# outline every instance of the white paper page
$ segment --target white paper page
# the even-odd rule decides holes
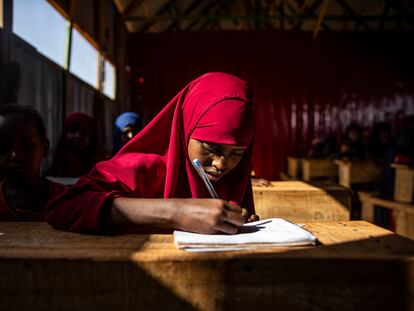
[[[193,233],[175,230],[174,233],[174,241],[177,246],[196,246],[201,244],[207,247],[207,245],[238,245],[268,243],[286,245],[297,245],[314,244],[317,238],[307,231],[294,224],[279,218],[272,218],[246,224],[241,227],[239,233],[234,235],[216,234],[210,235]]]

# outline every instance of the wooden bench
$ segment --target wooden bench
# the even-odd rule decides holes
[[[301,181],[281,181],[279,182],[272,182],[272,187],[253,187],[253,191],[256,213],[262,218],[268,218],[279,217],[293,222],[314,221],[350,220],[351,195],[349,190],[337,185],[325,184],[325,189],[322,187],[317,187]]]
[[[414,184],[414,169],[406,165],[396,164],[390,165],[395,169],[395,173],[394,196],[394,200],[398,202],[409,203],[413,202]]]
[[[333,162],[337,165],[338,175],[338,182],[342,185],[350,188],[354,184],[359,184],[378,183],[380,180],[383,167],[379,164],[373,161],[354,161],[336,160]]]
[[[317,159],[303,158],[302,161],[302,172],[304,181],[310,181],[323,178],[332,180],[336,180],[338,172],[333,159]]]
[[[374,223],[374,218],[375,206],[383,207],[392,210],[396,223],[396,233],[409,238],[414,239],[414,205],[412,204],[397,202],[388,200],[373,196],[374,195],[364,192],[358,192],[359,198],[362,204],[361,209],[361,218],[369,222]]]

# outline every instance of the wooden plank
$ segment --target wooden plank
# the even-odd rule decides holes
[[[362,221],[345,221],[341,222],[305,223],[304,227],[314,233],[323,245],[303,248],[283,248],[255,251],[193,254],[175,249],[171,235],[145,235],[97,236],[76,234],[54,230],[44,223],[0,223],[0,273],[2,277],[0,284],[0,309],[8,310],[158,310],[167,308],[171,310],[273,310],[277,309],[286,310],[412,310],[414,293],[414,242]]]
[[[378,183],[380,179],[383,167],[381,165],[373,161],[355,161],[335,160],[334,162],[338,167],[338,176],[339,184],[344,185],[342,186],[350,187],[354,184],[371,183]]]
[[[312,159],[302,159],[302,166],[303,180],[309,181],[320,178],[324,178],[333,180],[336,179],[338,173],[335,165],[332,159]]]
[[[391,167],[395,168],[395,173],[394,196],[394,200],[400,202],[409,203],[413,202],[414,192],[414,169],[408,166],[399,164],[392,164]]]
[[[351,194],[345,189],[325,189],[316,187],[301,181],[282,181],[278,182],[272,182],[272,187],[253,187],[253,191],[256,213],[263,219],[268,218],[279,217],[293,222],[316,221],[349,220],[350,214]]]

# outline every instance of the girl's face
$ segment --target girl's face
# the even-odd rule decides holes
[[[360,139],[358,130],[354,129],[351,129],[348,135],[350,140],[351,140],[355,142],[356,142]]]
[[[74,124],[70,126],[66,129],[68,145],[72,148],[72,149],[78,151],[82,151],[88,148],[92,141],[92,134],[84,125],[80,124]]]
[[[139,131],[139,130],[136,126],[132,125],[126,125],[128,126],[124,127],[120,136],[120,138],[123,146],[125,144],[135,136]]]
[[[46,154],[48,149],[48,141],[41,138],[34,123],[30,118],[17,114],[11,114],[4,116],[0,116],[0,178],[9,178],[25,182],[29,182],[39,177],[40,166],[43,158]]]
[[[188,146],[188,153],[190,161],[197,159],[200,161],[208,177],[211,182],[216,182],[235,168],[241,160],[247,148],[231,145],[220,144],[190,139]]]

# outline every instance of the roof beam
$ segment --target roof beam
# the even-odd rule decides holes
[[[200,29],[205,29],[205,28],[208,24],[212,23],[219,29],[221,29],[221,25],[219,21],[221,19],[226,19],[226,17],[222,15],[220,16],[218,15],[214,16],[215,15],[208,17],[207,15],[206,20],[199,28]],[[215,2],[219,2],[220,5],[215,12],[217,14],[225,7],[227,8],[231,3],[235,1],[236,0],[222,0],[218,1],[212,1]],[[213,7],[216,8],[216,7],[217,6]],[[212,9],[211,7],[210,11]]]
[[[385,0],[386,3],[385,4],[383,12],[380,23],[379,28],[380,31],[383,31],[387,15],[391,5],[390,0]]]
[[[316,0],[310,7],[306,9],[306,5],[307,5],[306,1],[302,4],[300,0],[296,0],[297,3],[300,8],[301,12],[298,17],[298,19],[300,19],[297,23],[293,28],[295,30],[299,30],[302,28],[303,22],[305,18],[312,17],[315,19],[317,18],[317,14],[315,12],[319,7],[322,3],[325,0]],[[326,30],[329,30],[329,28],[326,24],[326,23],[322,21],[321,26],[323,28]]]
[[[188,8],[184,11],[182,15],[178,16],[176,16],[172,22],[165,31],[171,31],[177,26],[179,19],[181,19],[186,16],[187,16],[192,12],[193,12],[195,8],[199,6],[202,2],[203,1],[195,0],[194,0]]]
[[[133,9],[139,6],[145,0],[132,0],[126,7],[123,11],[122,14],[123,17],[125,17],[129,16]]]
[[[155,13],[153,18],[151,18],[142,26],[140,31],[143,32],[147,32],[154,24],[157,17],[163,14],[169,10],[174,1],[175,0],[171,0],[166,3]]]
[[[352,17],[354,18],[357,24],[356,25],[356,30],[359,26],[363,26],[366,30],[371,30],[371,29],[364,21],[363,17],[357,14],[347,2],[343,0],[336,0],[351,16]]]
[[[217,6],[217,1],[213,1],[215,0],[211,1],[207,7],[201,12],[200,16],[204,16],[203,17],[208,13],[210,13],[213,8]],[[193,29],[194,25],[195,27],[199,21],[198,19],[194,19],[193,22],[190,23],[185,30],[188,31],[192,29]]]
[[[215,10],[214,15],[210,16],[206,16],[205,21],[200,25],[198,29],[201,30],[205,30],[206,28],[209,24],[213,24],[216,28],[221,28],[221,26],[219,24],[219,18],[216,14],[220,11],[220,7],[215,6],[214,8]]]
[[[402,19],[403,16],[405,18],[403,19],[407,21],[412,25],[414,25],[414,15],[410,14],[408,9],[404,7],[404,6],[401,2],[401,0],[394,0],[390,1],[391,5],[397,10],[400,17],[401,17],[400,22]]]

